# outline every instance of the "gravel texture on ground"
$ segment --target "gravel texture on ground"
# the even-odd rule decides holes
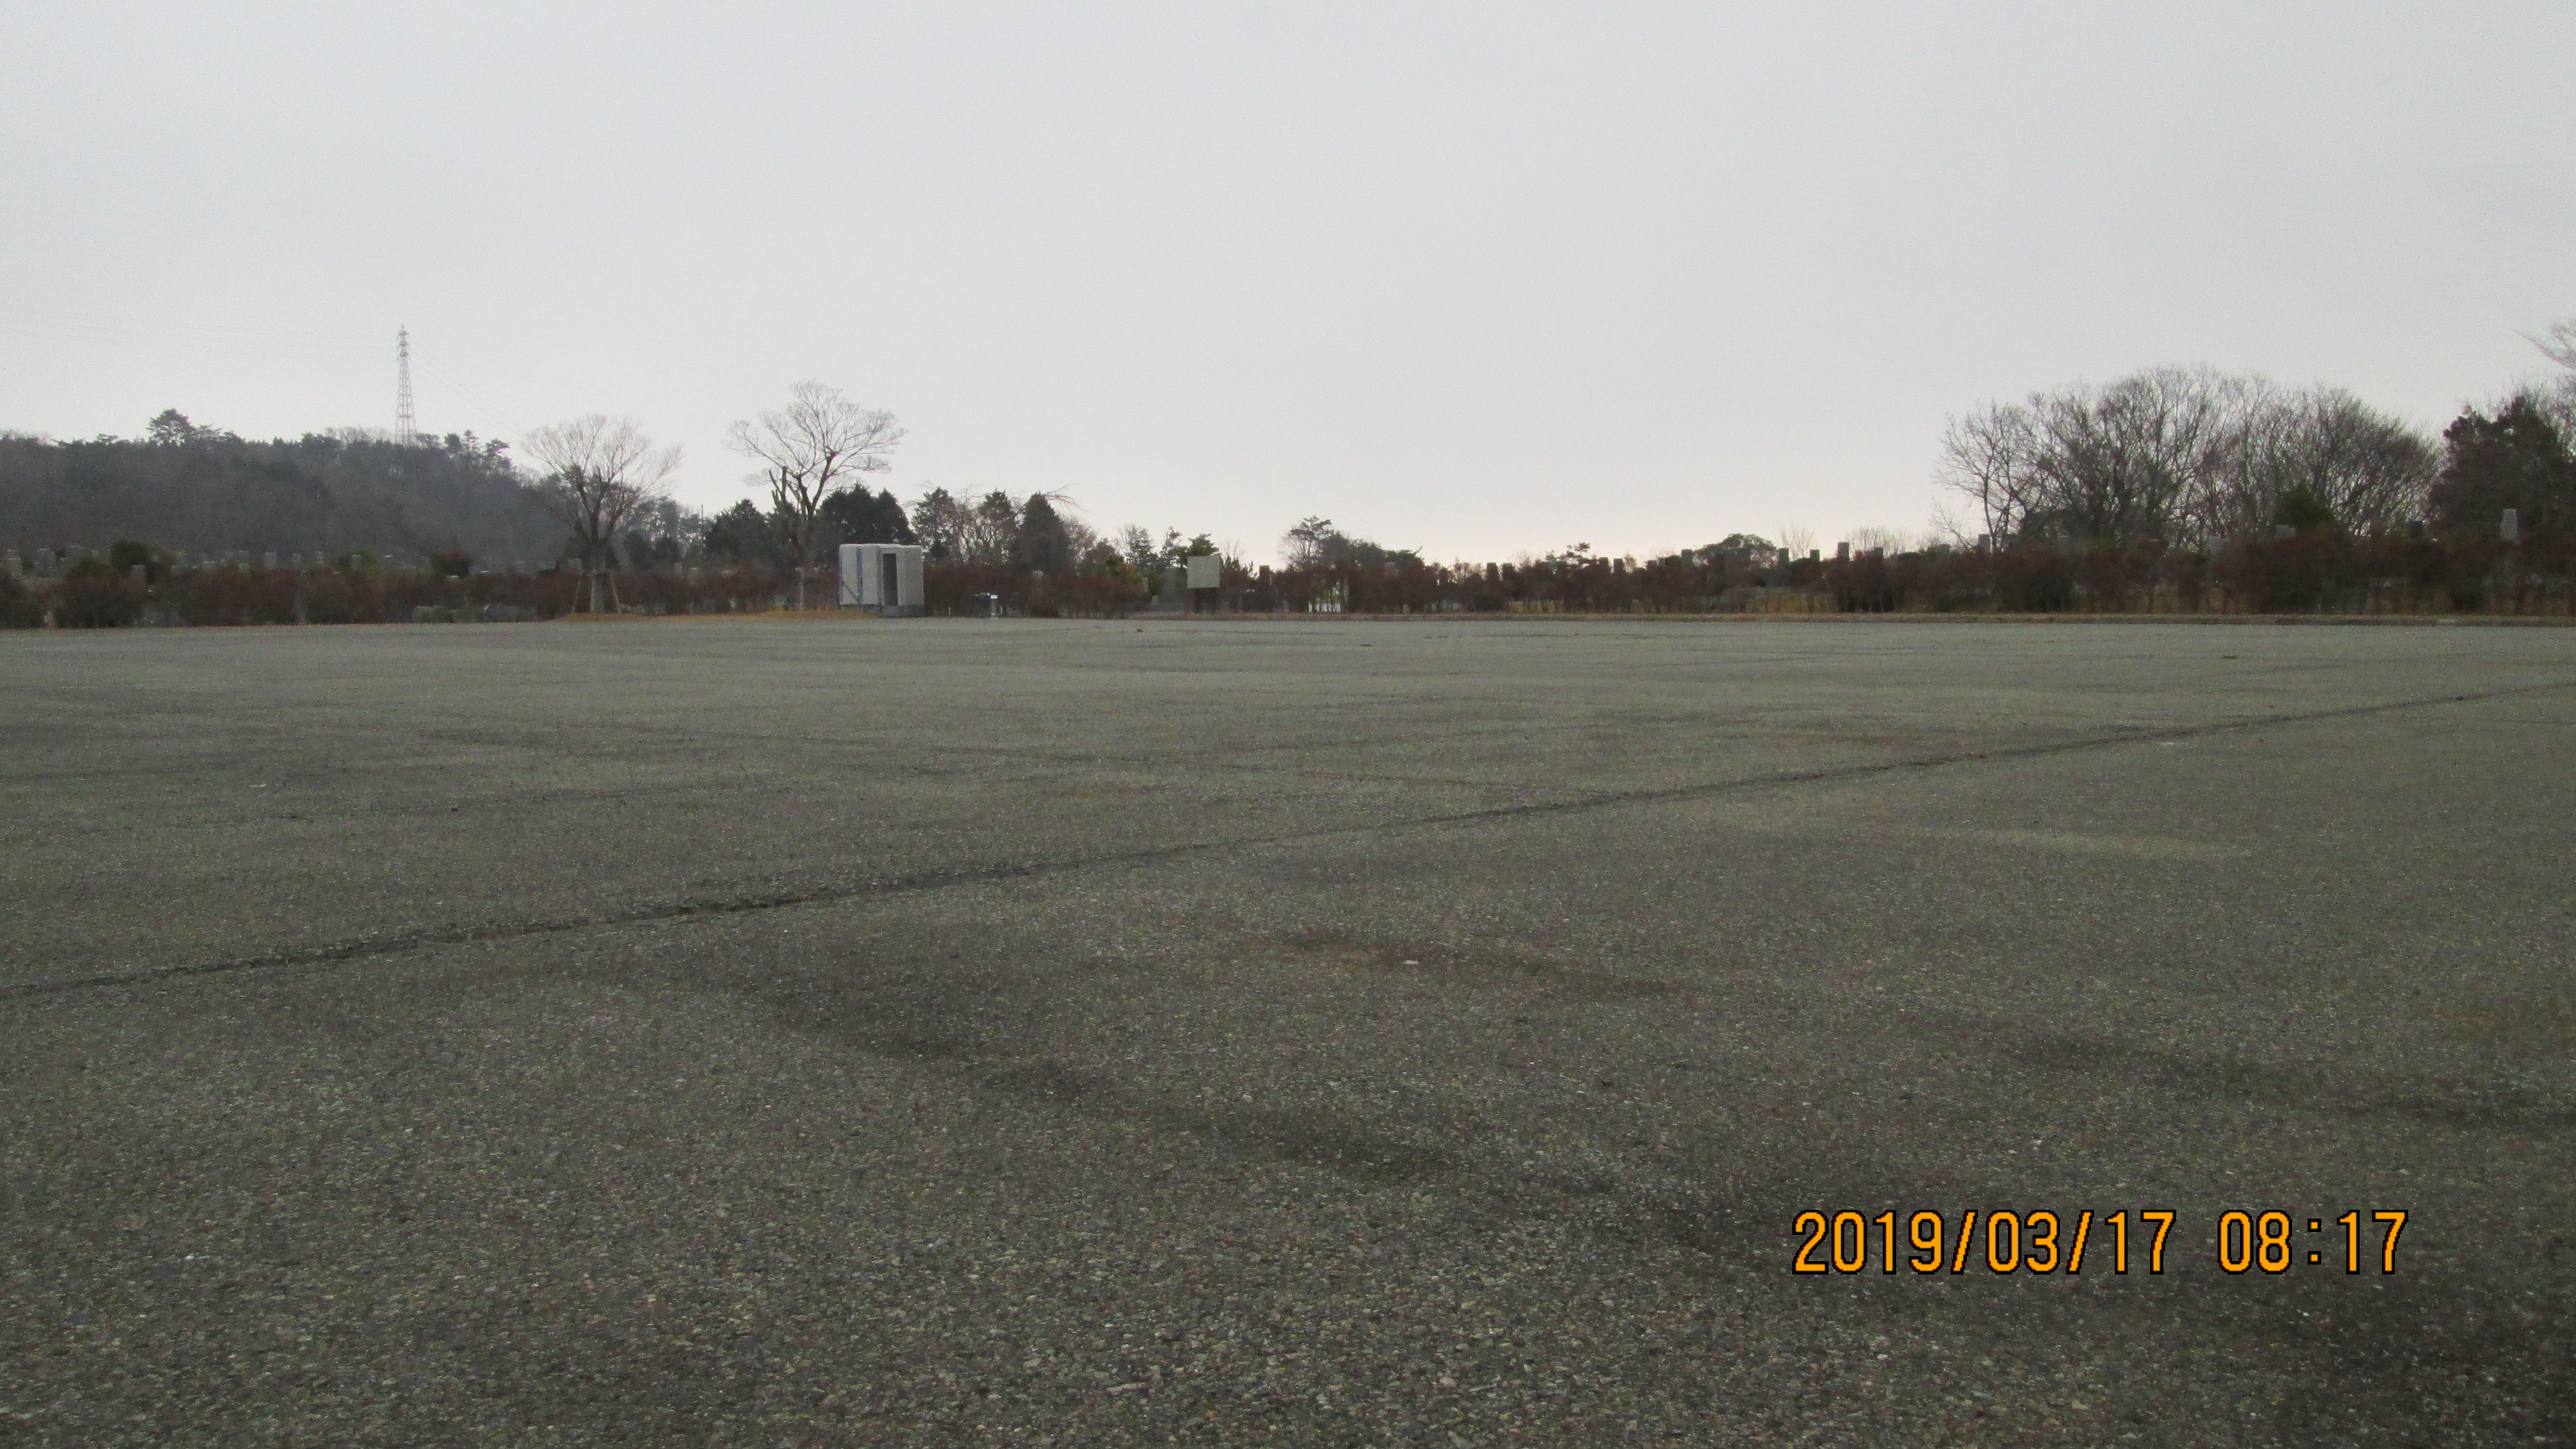
[[[670,622],[0,635],[0,1444],[1988,1445],[2576,1444],[2576,630],[1852,625],[1460,620]],[[1913,1269],[1881,1272],[1879,1213],[1942,1212],[1947,1253],[1963,1212],[2176,1212],[2162,1273],[2113,1273],[2099,1224],[2082,1274]],[[2222,1271],[2217,1227],[2229,1209],[2293,1217],[2287,1270]],[[1864,1271],[1793,1274],[1806,1210],[1864,1215]],[[2344,1272],[2343,1212],[2408,1211],[2393,1274]]]

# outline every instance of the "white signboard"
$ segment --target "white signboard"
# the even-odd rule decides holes
[[[1221,558],[1216,555],[1198,555],[1187,558],[1187,584],[1190,589],[1211,589],[1221,587]]]

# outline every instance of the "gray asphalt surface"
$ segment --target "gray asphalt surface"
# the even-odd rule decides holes
[[[0,635],[0,1442],[38,1444],[2576,1444],[2576,629],[1477,622],[746,622]],[[1942,1270],[1850,1273],[1793,1274],[1799,1212],[1899,1213],[1923,1211],[2031,1214],[2098,1215],[2081,1274]],[[2227,1209],[2295,1218],[2287,1271],[2222,1272],[2216,1226]],[[2108,1213],[2175,1211],[2161,1273],[2110,1271]],[[2400,1209],[2397,1273],[2344,1273],[2341,1213]]]

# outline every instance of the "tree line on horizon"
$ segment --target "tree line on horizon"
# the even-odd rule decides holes
[[[675,502],[666,487],[679,453],[654,447],[633,421],[595,416],[532,431],[517,448],[465,434],[407,443],[355,429],[254,443],[166,410],[138,437],[64,442],[0,433],[0,547],[20,549],[121,539],[147,556],[367,552],[538,566],[578,576],[570,607],[623,608],[626,577],[687,569],[776,574],[798,608],[841,543],[920,543],[949,593],[966,587],[1031,609],[1109,610],[1143,601],[1184,557],[1223,555],[1230,599],[1282,608],[1373,599],[1398,607],[1724,607],[1746,587],[1802,589],[1839,607],[2070,607],[2081,598],[2179,597],[2304,598],[2403,575],[2453,601],[2482,595],[2460,583],[2488,543],[2512,542],[2525,567],[2563,576],[2576,517],[2576,322],[2536,339],[2565,375],[2462,410],[2437,440],[2339,388],[2295,389],[2207,368],[2161,368],[1988,405],[1951,420],[1934,476],[1971,514],[1926,538],[1863,529],[1838,554],[1832,588],[1812,540],[1743,534],[1655,559],[1602,559],[1581,543],[1540,558],[1440,567],[1306,516],[1282,536],[1276,571],[1201,533],[1094,530],[1050,490],[962,497],[932,485],[909,503],[865,485],[904,437],[894,418],[811,381],[792,388],[787,406],[735,424],[729,437],[767,493],[707,516]],[[2315,588],[2229,584],[2232,554],[2296,538],[2313,544]],[[2094,557],[2085,567],[1969,565],[1958,559],[2019,553]],[[2454,563],[2390,562],[2399,543],[2452,549]]]
[[[2207,553],[2282,529],[2333,529],[2362,537],[2411,529],[2459,532],[2498,528],[2506,509],[2515,513],[2518,532],[2544,537],[2576,524],[2576,374],[2547,387],[2519,387],[2491,407],[2466,406],[2437,441],[2339,388],[2285,389],[2258,375],[2158,367],[2099,386],[2079,385],[1985,406],[1951,422],[1943,440],[1938,481],[1971,509],[1986,540],[2005,542],[2052,541],[2112,549],[2157,546]],[[2576,327],[2546,345],[2576,371]]]
[[[37,549],[104,549],[117,539],[148,540],[156,547],[208,557],[230,553],[399,554],[419,558],[444,549],[486,558],[551,561],[562,549],[563,531],[529,496],[529,480],[506,444],[462,432],[407,445],[366,429],[341,429],[257,442],[168,410],[153,419],[139,436],[60,441],[0,431],[0,545],[23,555]]]

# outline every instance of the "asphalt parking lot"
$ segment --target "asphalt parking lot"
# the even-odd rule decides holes
[[[2541,628],[1479,621],[673,622],[0,635],[0,1444],[2576,1444],[2576,629]],[[1816,1274],[1794,1272],[1805,1211],[1823,1213]],[[2145,1211],[2175,1214],[2154,1272]],[[2381,1211],[2407,1213],[2387,1272]]]

